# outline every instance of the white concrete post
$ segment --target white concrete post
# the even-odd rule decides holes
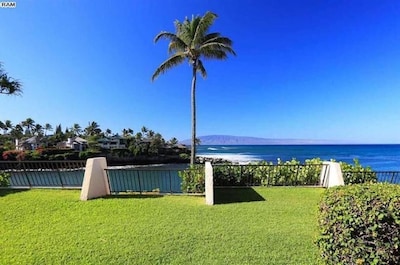
[[[105,196],[110,194],[109,184],[108,181],[107,174],[105,170],[107,166],[106,158],[102,157],[96,158],[91,158],[87,160],[80,198],[80,200],[85,201],[91,199]]]
[[[320,182],[321,186],[328,188],[336,186],[340,186],[344,185],[343,175],[341,169],[340,164],[336,162],[330,162],[324,161],[323,163],[323,167],[321,171],[320,178]]]
[[[205,165],[205,192],[206,204],[209,205],[213,205],[214,203],[214,195],[213,170],[212,166],[210,162],[206,162]]]

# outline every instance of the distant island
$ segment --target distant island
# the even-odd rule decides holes
[[[300,145],[305,144],[303,145],[324,144],[346,144],[346,142],[342,141],[323,140],[307,139],[275,139],[254,137],[244,136],[220,135],[208,135],[206,136],[202,136],[198,137],[201,145]],[[191,143],[190,139],[185,140],[180,142],[186,145],[190,145]]]

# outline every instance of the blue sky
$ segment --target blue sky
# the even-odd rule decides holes
[[[212,29],[232,39],[237,56],[231,56],[225,61],[204,61],[209,76],[204,80],[198,77],[198,135],[224,134],[272,138],[322,139],[369,143],[400,143],[400,2],[383,0],[325,1],[202,0],[90,1],[17,0],[15,9],[0,9],[1,26],[0,30],[1,40],[0,59],[9,75],[23,82],[23,97],[0,96],[0,121],[8,119],[17,123],[29,117],[40,123],[61,124],[65,128],[77,123],[84,127],[95,120],[103,130],[109,128],[115,133],[129,127],[138,132],[143,125],[161,133],[167,140],[174,136],[181,140],[190,138],[190,92],[191,70],[187,62],[150,82],[153,71],[168,57],[166,41],[153,42],[154,36],[163,30],[174,31],[173,21],[212,11],[219,15]]]

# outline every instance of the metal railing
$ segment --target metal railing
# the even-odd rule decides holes
[[[376,180],[378,182],[385,182],[395,184],[400,184],[400,171],[345,171],[343,172],[343,176],[346,180],[346,178],[350,178],[354,180],[361,179],[367,180],[372,179]]]
[[[0,171],[10,174],[10,186],[14,188],[51,187],[60,188],[80,188],[82,185],[85,169],[86,161],[78,160],[80,161],[0,161]]]
[[[178,174],[179,169],[165,169],[143,168],[130,168],[116,169],[108,168],[106,170],[109,182],[110,193],[129,192],[136,192],[140,193],[146,192],[169,193],[181,193],[181,180]]]
[[[376,171],[377,179],[380,182],[386,182],[396,184],[400,184],[400,171]]]

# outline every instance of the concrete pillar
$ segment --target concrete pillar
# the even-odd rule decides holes
[[[86,201],[87,200],[105,196],[110,194],[109,185],[107,175],[105,170],[107,166],[106,158],[102,157],[96,158],[91,158],[87,160],[86,165],[84,177],[81,191],[80,200]]]
[[[213,170],[212,166],[210,162],[206,162],[205,165],[205,190],[206,204],[209,205],[213,205],[214,203],[214,195]]]
[[[336,162],[330,162],[324,161],[323,163],[323,167],[321,171],[320,178],[320,185],[324,187],[328,188],[336,186],[340,186],[344,185],[343,175],[341,169],[340,164]]]

